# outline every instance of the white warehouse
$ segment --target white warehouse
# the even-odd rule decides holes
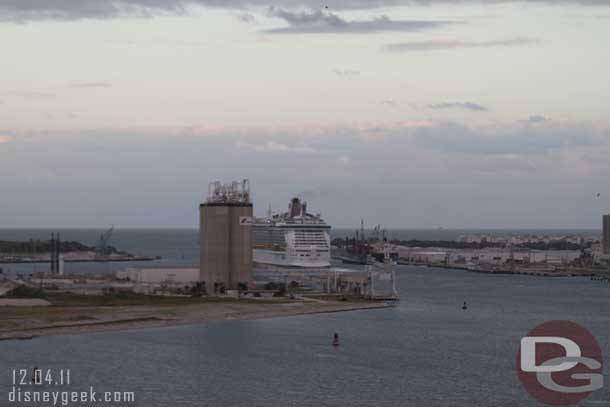
[[[132,283],[134,292],[150,294],[159,291],[172,291],[186,287],[190,287],[195,286],[199,281],[201,271],[197,268],[149,268],[137,269],[134,268],[123,271],[116,272],[116,279],[124,281],[128,281]]]

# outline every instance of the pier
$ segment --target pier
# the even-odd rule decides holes
[[[123,256],[112,256],[90,257],[85,256],[72,258],[68,257],[64,259],[64,263],[98,263],[121,262],[144,262],[161,260],[161,256],[142,256],[127,255]],[[7,256],[5,257],[0,257],[0,264],[38,264],[51,263],[51,258],[30,258]]]

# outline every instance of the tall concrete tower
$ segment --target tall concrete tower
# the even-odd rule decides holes
[[[603,216],[603,225],[602,246],[603,254],[606,255],[610,255],[610,214]]]
[[[250,199],[250,188],[248,179],[241,182],[234,182],[230,184],[222,184],[218,181],[210,184],[208,200],[200,205],[200,280],[206,283],[206,290],[208,294],[218,293],[225,289],[237,289],[241,286],[250,282],[252,278],[252,255],[251,226],[253,211],[253,206]]]

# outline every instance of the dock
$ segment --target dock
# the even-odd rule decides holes
[[[68,257],[64,259],[65,263],[99,263],[122,262],[144,262],[161,260],[161,256],[112,256],[90,257],[85,256],[72,258]],[[0,258],[0,264],[38,264],[51,263],[50,258],[29,258],[9,257]]]

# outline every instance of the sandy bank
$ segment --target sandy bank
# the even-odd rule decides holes
[[[14,298],[16,299],[8,298],[0,298],[0,307],[6,306],[9,307],[42,307],[52,305],[48,301],[41,299],[26,299]]]
[[[248,320],[287,316],[386,308],[390,306],[384,302],[372,302],[358,301],[352,302],[328,301],[300,301],[270,302],[243,301],[219,302],[179,305],[155,305],[72,307],[43,307],[21,308],[5,307],[0,314],[0,340],[15,339],[31,339],[39,336],[83,333],[195,324],[225,320]]]

